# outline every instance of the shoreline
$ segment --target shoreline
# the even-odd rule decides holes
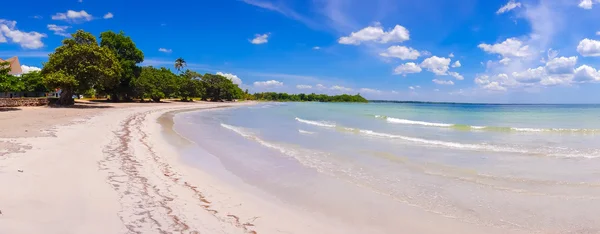
[[[220,230],[226,233],[254,233],[236,217],[228,214],[225,218],[217,218],[204,208],[203,197],[198,187],[174,177],[179,173],[176,168],[171,168],[165,157],[157,155],[153,147],[164,148],[165,143],[156,141],[156,132],[148,133],[159,124],[152,120],[159,114],[174,110],[211,108],[224,105],[209,103],[173,104],[144,105],[90,113],[79,110],[65,122],[56,123],[36,130],[41,132],[52,131],[48,134],[31,133],[11,137],[1,136],[0,142],[22,146],[18,149],[9,149],[0,156],[0,186],[10,192],[0,194],[0,233],[116,233],[139,232],[145,233],[166,232],[210,232]],[[11,113],[11,117],[34,113],[46,114],[55,110],[48,107]],[[232,104],[227,102],[227,106],[244,105],[253,103]],[[24,127],[12,125],[15,131]],[[77,121],[80,116],[86,121]]]

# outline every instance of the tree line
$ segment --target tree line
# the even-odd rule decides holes
[[[203,75],[194,71],[186,69],[186,61],[179,57],[174,63],[176,74],[166,67],[140,66],[144,59],[144,53],[138,49],[132,39],[123,32],[118,33],[107,31],[100,34],[100,43],[92,33],[79,30],[69,38],[63,40],[61,46],[57,47],[53,53],[49,54],[49,58],[41,70],[16,76],[8,75],[10,69],[7,64],[0,64],[0,92],[25,92],[44,93],[60,89],[60,95],[56,103],[60,105],[74,105],[73,95],[95,96],[96,97],[105,96],[114,101],[130,101],[134,99],[158,101],[167,98],[178,98],[187,101],[197,98],[204,100],[216,101],[240,99],[275,101],[307,101],[330,102],[368,102],[361,95],[343,95],[331,96],[320,94],[257,93],[253,95],[243,91],[227,77],[207,73]]]
[[[314,94],[316,93],[306,94],[302,93],[298,94],[278,93],[274,92],[264,92],[262,93],[248,94],[246,99],[252,100],[275,101],[280,101],[287,102],[285,101],[298,102],[356,102],[367,103],[368,101],[363,97],[359,94],[354,95],[350,95],[344,94],[331,96],[323,94]]]
[[[101,33],[99,43],[94,35],[79,29],[71,38],[64,39],[62,43],[49,57],[40,72],[32,72],[16,76],[8,75],[9,67],[5,64],[0,64],[0,92],[47,92],[55,90],[61,91],[57,104],[64,105],[74,104],[73,95],[96,96],[107,96],[113,101],[130,101],[134,99],[148,99],[157,102],[165,98],[180,98],[185,101],[195,98],[212,101],[231,100],[243,98],[245,93],[228,78],[219,75],[207,74],[203,75],[191,70],[184,70],[186,63],[181,57],[174,62],[177,74],[164,67],[138,66],[144,59],[144,53],[137,48],[134,42],[122,32],[118,33],[110,31]]]

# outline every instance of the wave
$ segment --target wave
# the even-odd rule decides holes
[[[598,152],[588,153],[566,148],[544,148],[530,149],[508,146],[502,146],[487,144],[476,144],[452,142],[436,140],[431,140],[419,138],[387,133],[378,132],[370,130],[355,128],[334,125],[336,130],[342,132],[347,132],[371,137],[375,137],[387,139],[397,139],[405,141],[412,142],[434,147],[440,147],[461,150],[481,151],[494,152],[514,153],[534,155],[545,155],[562,158],[596,158],[600,157],[600,153]],[[332,128],[328,126],[327,128]]]
[[[282,153],[286,155],[290,155],[291,156],[295,154],[295,152],[291,151],[291,150],[263,140],[254,135],[248,131],[240,127],[237,127],[221,123],[221,126],[234,132],[244,137],[245,138],[255,141],[264,146],[270,148],[277,150]]]
[[[417,125],[433,127],[449,128],[459,130],[468,131],[472,130],[477,131],[484,131],[507,132],[544,132],[567,133],[600,133],[600,129],[582,129],[560,128],[535,128],[513,127],[482,126],[476,126],[460,124],[442,123],[419,121],[389,117],[380,115],[375,115],[376,118],[385,119],[387,122],[396,124]]]
[[[299,129],[298,132],[302,134],[308,134],[311,135],[316,133],[314,132],[312,132]]]
[[[301,119],[296,117],[295,119],[300,122],[307,124],[323,127],[334,128],[337,126],[335,125],[337,124],[323,121],[313,121]]]

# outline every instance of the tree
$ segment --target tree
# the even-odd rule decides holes
[[[137,64],[143,62],[144,58],[143,52],[137,48],[135,44],[130,37],[125,35],[122,31],[118,34],[111,31],[108,31],[101,33],[100,38],[101,40],[100,45],[113,51],[118,59],[123,71],[121,74],[118,85],[111,87],[105,87],[105,90],[99,90],[100,92],[108,94],[113,101],[126,100],[130,100],[134,95],[134,90],[131,84],[131,80],[139,76],[141,72],[141,67],[137,66]]]
[[[235,83],[234,85],[232,81],[221,75],[205,74],[202,78],[202,82],[205,89],[205,95],[203,96],[203,100],[209,99],[212,101],[230,100],[237,99],[243,97],[243,92]]]
[[[147,67],[143,67],[141,73],[139,77],[133,80],[133,84],[138,94],[142,98],[149,98],[154,101],[157,102],[164,98],[171,97],[177,92],[178,86],[178,76],[174,74],[169,70],[163,67],[159,69],[151,66]]]
[[[177,59],[176,59],[175,63],[175,67],[179,73],[180,71],[181,73],[181,69],[183,69],[186,65],[187,67],[187,65],[186,61],[182,58],[181,57]]]
[[[187,101],[190,97],[202,97],[204,94],[204,87],[201,80],[203,75],[193,71],[187,70],[182,74],[180,75],[179,80],[179,95],[183,101]]]
[[[55,52],[50,54],[48,62],[44,66],[41,73],[44,78],[44,82],[48,88],[52,89],[61,88],[61,94],[57,104],[62,105],[71,105],[75,103],[72,97],[74,93],[83,93],[92,88],[99,90],[106,90],[118,85],[122,70],[120,63],[115,54],[108,48],[99,46],[95,37],[91,34],[79,29],[76,33],[72,34],[72,38],[65,39],[60,47],[56,48]]]
[[[34,71],[32,72],[26,73],[21,75],[21,79],[24,85],[24,92],[47,93],[49,90],[45,85],[40,71]]]

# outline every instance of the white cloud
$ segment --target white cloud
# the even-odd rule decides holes
[[[103,17],[105,19],[110,19],[114,17],[114,15],[110,12],[106,13]]]
[[[397,25],[391,30],[386,32],[378,22],[375,26],[369,26],[360,30],[356,32],[352,32],[350,36],[344,37],[339,38],[338,43],[342,44],[353,45],[359,45],[363,42],[376,42],[380,43],[401,42],[409,40],[410,36],[409,31],[401,25]]]
[[[251,43],[254,44],[263,44],[268,42],[268,38],[269,34],[256,34],[254,39],[251,40]]]
[[[41,39],[48,36],[44,34],[32,31],[33,32],[24,32],[16,29],[17,21],[11,21],[0,19],[0,43],[4,43],[8,42],[8,38],[13,43],[19,44],[22,48],[31,49],[37,49],[43,47],[44,45]]]
[[[160,52],[167,53],[171,53],[172,51],[172,49],[160,48],[157,50]]]
[[[453,52],[452,54],[451,52],[448,56],[448,57],[453,58],[454,56]]]
[[[447,72],[449,68],[449,65],[452,59],[434,56],[433,56],[431,57],[426,59],[419,65],[423,68],[425,68],[431,72],[435,73],[437,75],[446,75]]]
[[[416,59],[420,56],[420,52],[419,51],[412,48],[407,47],[403,46],[399,46],[395,45],[397,46],[392,46],[388,48],[386,52],[384,52],[380,53],[381,56],[388,57],[393,57],[398,58],[402,60],[412,60]]]
[[[497,14],[502,14],[506,12],[510,11],[516,8],[521,7],[521,3],[517,2],[513,1],[515,0],[510,0],[507,4],[501,7],[496,13]]]
[[[22,74],[24,74],[35,71],[41,71],[41,68],[36,67],[32,66],[21,65]]]
[[[418,86],[409,86],[408,88],[412,90],[414,90],[422,87]]]
[[[450,80],[445,80],[433,79],[432,81],[437,84],[440,85],[454,85],[454,82]]]
[[[54,20],[62,20],[70,22],[75,22],[73,23],[80,22],[91,21],[93,18],[93,16],[89,14],[85,11],[84,10],[78,11],[69,10],[65,13],[58,13],[50,17]]]
[[[460,74],[457,72],[448,72],[449,75],[454,77],[455,79],[460,80],[464,80],[464,77]]]
[[[596,82],[600,81],[600,71],[597,71],[596,69],[586,65],[583,65],[575,69],[575,74],[573,80],[573,81],[582,83],[585,82]]]
[[[540,66],[540,67],[534,69],[530,68],[524,71],[520,72],[513,72],[512,75],[518,83],[537,83],[541,81],[544,76],[546,76],[545,69],[545,68]]]
[[[318,89],[326,89],[327,87],[321,84],[317,84],[315,87]]]
[[[341,86],[340,86],[334,85],[336,86],[332,86],[330,89],[339,91],[343,91],[348,92],[353,91],[353,89]]]
[[[68,26],[59,26],[54,24],[50,24],[46,26],[51,31],[53,31],[55,35],[58,35],[66,37],[70,37],[70,34],[65,31],[70,28],[72,27]]]
[[[582,56],[587,57],[595,57],[600,56],[600,41],[599,41],[586,38],[581,41],[580,42],[577,47],[577,50]]]
[[[296,85],[296,88],[299,89],[312,89],[312,86],[308,85]]]
[[[362,93],[380,94],[383,93],[381,92],[383,91],[374,89],[366,88],[361,88],[359,91]]]
[[[319,50],[322,48],[318,46],[316,46],[311,49],[315,50]]]
[[[482,87],[484,88],[484,89],[492,91],[506,91],[507,89],[499,84],[498,82],[490,82],[490,83]]]
[[[452,66],[453,68],[457,68],[462,66],[460,62],[461,61],[456,60],[458,61],[454,61],[456,62],[452,64]]]
[[[598,31],[597,30],[596,35],[600,36],[600,31]]]
[[[434,89],[435,92],[439,92],[441,90],[437,89]]]
[[[581,0],[581,1],[578,6],[581,8],[586,9],[592,9],[593,4],[595,4],[591,1],[593,0]]]
[[[402,64],[395,68],[394,73],[404,75],[412,73],[419,73],[423,70],[418,65],[412,62],[407,63],[403,64]]]
[[[511,60],[510,58],[504,58],[500,60],[499,63],[505,65],[509,64]]]
[[[545,68],[547,73],[550,74],[572,74],[576,65],[578,58],[577,56],[573,56],[571,57],[562,57],[554,58],[547,62]]]
[[[273,87],[279,87],[283,86],[283,82],[278,81],[274,80],[270,80],[268,81],[254,82],[254,86],[257,87],[268,87],[266,88]]]
[[[223,76],[229,79],[230,80],[235,84],[240,85],[242,84],[242,80],[236,75],[230,73],[226,73],[218,72],[215,74]],[[283,83],[279,82],[282,85],[276,85],[274,86],[279,86],[283,85]],[[270,80],[272,81],[268,81],[266,82],[271,82],[275,80]],[[254,85],[256,86],[257,82],[255,82]],[[273,85],[275,84],[271,84],[269,85]],[[275,82],[277,82],[276,80]]]
[[[529,46],[524,44],[523,42],[516,38],[509,38],[501,43],[492,45],[483,43],[478,45],[479,48],[488,53],[498,54],[504,57],[525,57],[530,55]]]

